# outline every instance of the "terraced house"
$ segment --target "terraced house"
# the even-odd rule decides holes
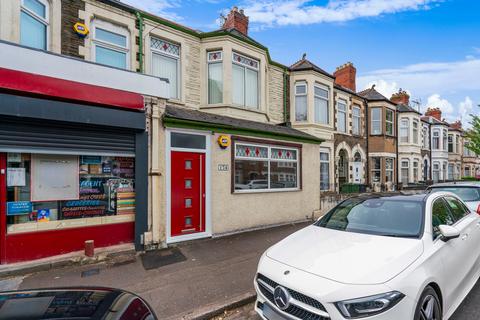
[[[448,134],[449,124],[442,119],[442,111],[438,108],[428,108],[421,120],[428,122],[430,128],[431,152],[431,169],[433,182],[444,181],[448,179],[448,161],[449,157],[448,150]]]

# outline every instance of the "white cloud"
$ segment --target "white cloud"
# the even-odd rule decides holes
[[[440,94],[434,94],[429,96],[426,104],[422,107],[422,111],[424,111],[429,107],[437,107],[441,109],[442,113],[442,117],[446,119],[450,123],[460,120],[462,123],[464,128],[469,128],[470,126],[471,116],[474,112],[474,104],[472,100],[469,96],[466,96],[462,102],[461,100],[458,104],[454,105],[446,99],[441,97]]]
[[[143,10],[147,12],[155,14],[167,19],[174,20],[182,20],[182,17],[175,13],[170,10],[180,8],[180,0],[120,0],[123,2],[130,5]]]
[[[280,1],[266,0],[246,0],[243,7],[251,22],[267,26],[284,25],[302,25],[329,22],[344,22],[360,18],[381,16],[379,15],[415,10],[426,10],[430,9],[430,5],[442,1],[440,0],[391,0],[387,1],[383,0],[329,0],[326,5],[313,5],[310,0],[284,0]]]

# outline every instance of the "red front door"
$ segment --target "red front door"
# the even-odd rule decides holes
[[[200,153],[171,151],[171,236],[175,236],[191,234],[205,231],[205,153]]]

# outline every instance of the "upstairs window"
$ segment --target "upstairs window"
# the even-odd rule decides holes
[[[440,131],[437,129],[436,128],[433,132],[432,143],[432,149],[435,150],[439,150],[440,148]]]
[[[382,118],[381,120],[382,114],[382,109],[380,108],[373,108],[371,114],[371,134],[373,135],[377,135],[382,134]]]
[[[300,82],[295,84],[295,120],[299,122],[306,121],[307,121],[307,109],[308,111],[307,104],[307,84],[304,82]]]
[[[49,24],[48,13],[49,12],[48,3],[46,0],[21,0],[20,25],[20,43],[23,45],[38,49],[47,50],[48,34],[48,28]]]
[[[448,152],[453,153],[454,151],[454,138],[453,134],[449,134],[448,137]]]
[[[346,133],[347,104],[348,103],[344,100],[340,99],[337,102],[337,131],[344,133]]]
[[[208,73],[208,104],[217,104],[223,102],[223,65],[222,61],[223,55],[222,51],[216,51],[207,53]]]
[[[401,119],[400,126],[400,142],[403,143],[409,143],[409,135],[410,131],[409,124],[409,119]]]
[[[259,107],[258,102],[259,92],[258,94],[259,61],[252,59],[236,53],[233,53],[232,57],[233,61],[233,104],[256,109]]]
[[[129,44],[128,46],[128,29],[103,21],[95,20],[93,24],[94,28],[93,35],[93,54],[95,62],[106,65],[123,69],[127,69],[129,67],[128,62]]]
[[[419,142],[419,124],[418,120],[414,120],[413,123],[413,142],[414,144],[418,144]]]
[[[447,130],[444,129],[443,132],[443,150],[446,151],[448,150],[448,146],[447,143],[448,139],[448,135]]]
[[[314,85],[314,102],[315,122],[321,124],[329,124],[329,91],[328,87],[318,85]]]
[[[361,135],[361,110],[359,106],[358,105],[354,105],[352,109],[352,134],[355,135]]]
[[[423,127],[422,131],[423,147],[424,149],[428,149],[429,147],[429,138],[428,129],[427,127]]]
[[[161,39],[152,37],[151,40],[152,62],[152,75],[159,77],[169,79],[170,94],[170,98],[175,99],[180,99],[180,57],[181,49],[180,45]]]
[[[386,109],[386,114],[385,118],[386,124],[386,134],[389,135],[393,136],[394,134],[394,113],[392,110],[388,109]]]

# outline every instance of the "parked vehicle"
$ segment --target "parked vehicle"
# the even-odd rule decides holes
[[[427,192],[445,191],[454,193],[464,201],[470,209],[480,214],[480,182],[453,182],[451,183],[441,183],[432,185],[427,188]]]
[[[0,319],[24,319],[79,319],[86,320],[90,319],[115,320],[155,320],[157,318],[148,303],[135,294],[118,289],[81,287],[77,288],[61,288],[41,289],[18,291],[0,292]]]
[[[256,311],[264,319],[300,319],[331,320],[367,318],[373,320],[434,320],[449,319],[476,282],[480,275],[480,216],[470,210],[455,194],[448,192],[436,192],[419,195],[390,195],[384,194],[362,195],[343,201],[315,223],[291,235],[268,249],[261,258],[254,283],[257,292]]]

